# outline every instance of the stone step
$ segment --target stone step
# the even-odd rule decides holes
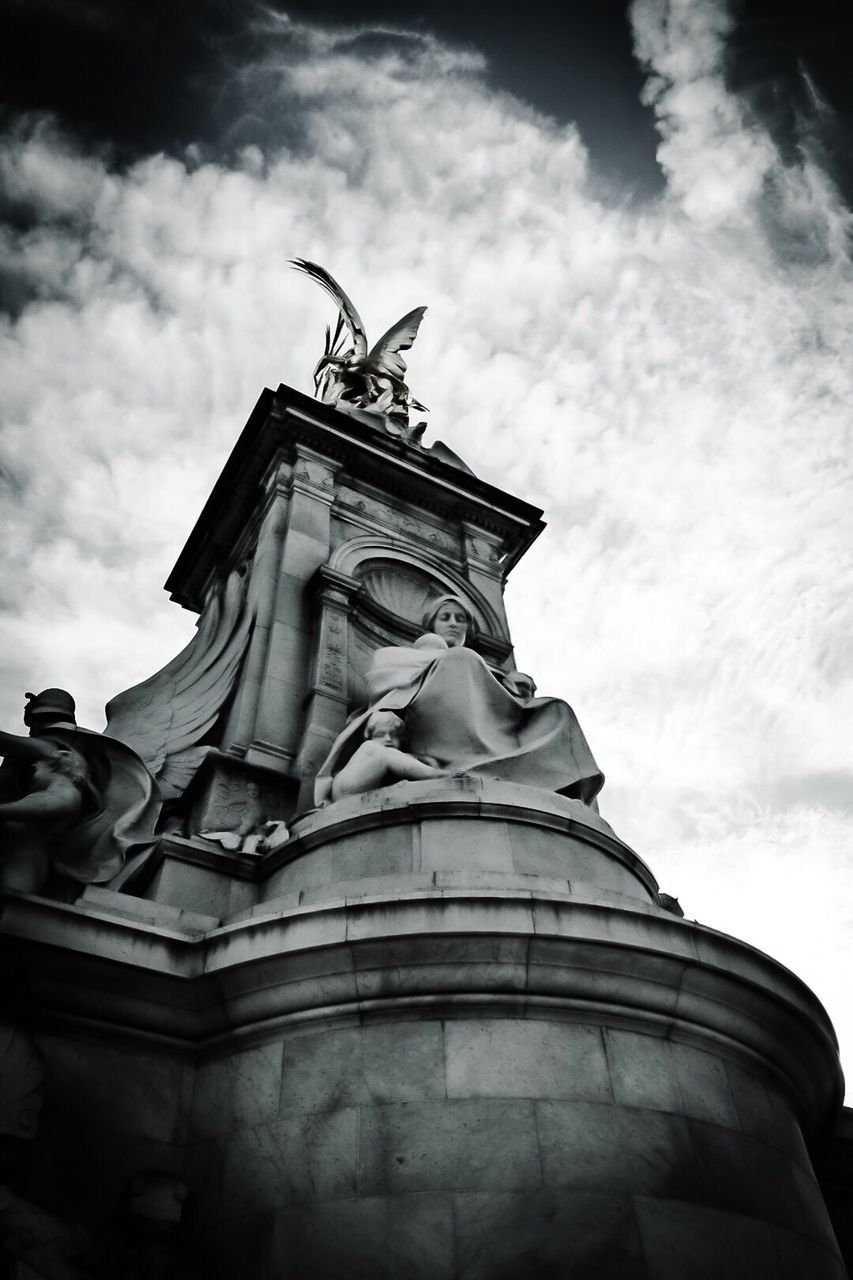
[[[75,905],[91,908],[124,918],[190,934],[204,934],[219,926],[220,918],[117,892],[89,884]]]

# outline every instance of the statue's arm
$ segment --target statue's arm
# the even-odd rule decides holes
[[[80,791],[70,782],[62,778],[55,778],[44,790],[36,790],[15,801],[0,804],[0,818],[12,821],[53,821],[60,818],[73,817],[80,813],[83,803]]]
[[[53,742],[35,737],[11,734],[0,730],[0,755],[18,760],[24,763],[36,763],[41,760],[51,759],[57,756],[60,750]]]

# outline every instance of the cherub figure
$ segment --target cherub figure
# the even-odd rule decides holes
[[[363,741],[340,772],[332,780],[331,797],[333,801],[378,788],[393,782],[423,780],[447,776],[447,771],[440,768],[432,757],[412,755],[405,750],[406,742],[405,724],[394,712],[380,708],[373,712],[366,721]]]

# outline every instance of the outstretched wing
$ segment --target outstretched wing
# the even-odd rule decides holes
[[[370,361],[379,372],[401,379],[406,371],[406,365],[399,351],[411,349],[427,307],[422,306],[411,311],[390,328],[374,346],[369,355]]]
[[[166,799],[179,792],[183,778],[181,768],[200,763],[198,749],[205,734],[212,727],[233,688],[252,631],[253,607],[245,602],[245,583],[241,570],[233,570],[222,591],[209,600],[196,634],[183,651],[160,671],[141,684],[116,696],[108,703],[106,735],[123,741],[138,753],[155,776],[164,779],[162,789]],[[175,768],[169,768],[173,756]]]
[[[362,320],[354,305],[346,293],[326,270],[313,262],[299,258],[289,260],[294,267],[307,275],[322,287],[337,305],[353,336],[354,352],[355,357],[362,358],[367,354],[367,338]]]

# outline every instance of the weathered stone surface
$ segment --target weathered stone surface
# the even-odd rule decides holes
[[[829,1114],[836,1086],[827,1024],[803,986],[765,956],[655,908],[642,871],[602,828],[577,826],[556,795],[537,819],[520,787],[502,807],[494,790],[483,826],[510,834],[559,817],[563,832],[542,827],[543,843],[581,841],[593,876],[597,860],[618,866],[648,896],[620,899],[603,887],[579,897],[560,878],[501,869],[503,835],[491,867],[425,870],[419,830],[460,827],[458,850],[487,789],[452,786],[413,803],[367,795],[338,822],[324,812],[299,823],[299,856],[291,860],[286,846],[269,859],[272,879],[316,874],[319,883],[262,901],[207,933],[179,934],[180,908],[136,899],[122,914],[11,897],[3,906],[6,937],[25,947],[32,988],[64,1018],[85,1018],[122,1028],[123,1048],[109,1065],[125,1107],[149,1117],[138,1133],[105,1129],[91,1082],[83,1081],[81,1144],[90,1133],[93,1198],[105,1213],[118,1176],[158,1166],[184,1177],[204,1200],[196,1219],[226,1260],[240,1256],[223,1227],[232,1222],[258,1276],[384,1275],[504,1277],[560,1273],[655,1280],[690,1271],[686,1232],[666,1230],[666,1214],[699,1225],[696,1238],[729,1232],[715,1247],[719,1275],[739,1274],[742,1219],[747,1258],[776,1258],[779,1276],[795,1275],[790,1257],[834,1278],[832,1243],[791,1100],[816,1123]],[[69,1083],[96,1069],[58,1051]],[[198,852],[198,869],[215,876],[228,859]],[[59,973],[51,956],[59,947],[66,961]],[[795,1245],[779,1252],[796,1222]],[[633,1198],[645,1205],[638,1230]],[[347,1222],[352,1241],[330,1227]],[[737,978],[740,952],[749,981]]]
[[[608,1027],[603,1033],[613,1098],[617,1105],[661,1110],[676,1113],[681,1110],[681,1100],[669,1040],[653,1035],[644,1035]]]
[[[722,1275],[728,1280],[754,1280],[757,1276],[787,1277],[814,1280],[843,1280],[845,1271],[834,1253],[807,1242],[797,1242],[793,1256],[790,1251],[795,1239],[794,1233],[782,1230],[759,1219],[672,1199],[651,1199],[639,1196],[635,1203],[649,1275],[654,1280],[718,1280]],[[807,1270],[791,1270],[792,1265],[799,1267],[807,1258]]]
[[[702,1187],[686,1123],[682,1117],[659,1112],[620,1108],[587,1102],[549,1102],[537,1103],[544,1180],[550,1186],[576,1186],[591,1190],[613,1189],[638,1194],[700,1196]]]
[[[446,1029],[447,1059],[447,1091],[449,1097],[584,1098],[609,1102],[611,1096],[600,1028],[565,1022],[549,1022],[538,1019],[501,1019],[476,1022],[467,1020],[448,1022]]]
[[[355,1109],[287,1116],[277,1121],[239,1130],[225,1140],[223,1179],[222,1215],[225,1219],[288,1206],[344,1198],[356,1194],[358,1115]]]
[[[449,819],[443,821],[435,819],[423,823],[421,829],[421,867],[427,871],[468,870],[494,870],[500,872],[510,872],[514,869],[508,827],[505,822]]]
[[[423,1280],[451,1280],[457,1274],[455,1264],[453,1207],[450,1195],[419,1194],[402,1196],[367,1196],[321,1205],[309,1211],[281,1212],[276,1219],[276,1280],[329,1280],[333,1277],[345,1277],[349,1280],[397,1280],[401,1277]]]
[[[731,1127],[738,1127],[738,1116],[725,1068],[724,1061],[707,1053],[684,1044],[672,1043],[671,1053],[681,1098],[681,1110],[685,1115],[714,1122]]]
[[[529,1277],[605,1277],[609,1280],[647,1280],[648,1275],[630,1194],[546,1188],[531,1192],[458,1193],[454,1198],[458,1268],[456,1275],[462,1280],[525,1280]]]
[[[827,1213],[815,1181],[763,1142],[713,1124],[690,1121],[691,1142],[705,1179],[706,1191],[704,1198],[710,1203],[784,1226],[797,1223],[798,1230],[826,1247],[832,1247],[833,1237]]]
[[[185,1061],[152,1048],[141,1050],[137,1047],[120,1048],[97,1039],[74,1038],[53,1033],[39,1035],[38,1044],[49,1066],[49,1085],[52,1104],[62,1112],[74,1117],[75,1123],[84,1123],[100,1129],[168,1143],[176,1140],[183,1099],[183,1083],[190,1070]]]
[[[359,1191],[364,1194],[474,1189],[479,1190],[502,1190],[539,1186],[541,1175],[533,1104],[529,1102],[468,1099],[448,1102],[405,1103],[373,1108],[362,1113],[359,1135]]]
[[[444,1038],[442,1024],[434,1021],[394,1021],[293,1035],[286,1040],[281,1085],[281,1113],[326,1110],[333,1101],[336,1107],[342,1107],[443,1098],[445,1093]]]
[[[203,1138],[277,1118],[283,1048],[280,1040],[201,1063],[196,1073],[191,1118],[191,1130],[194,1137]]]

